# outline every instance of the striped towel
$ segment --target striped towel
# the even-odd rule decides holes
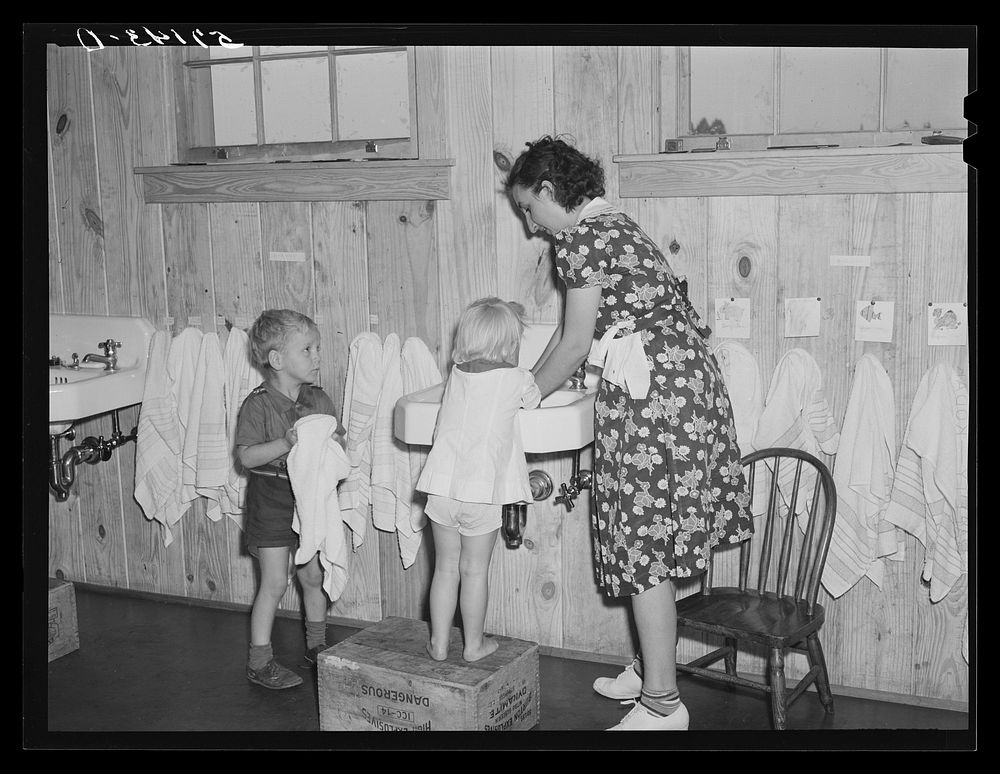
[[[227,482],[231,459],[226,430],[226,413],[224,397],[224,369],[221,349],[217,332],[203,334],[191,393],[186,435],[183,449],[182,496],[186,497],[192,492],[209,500],[207,516],[216,521],[222,517],[221,501],[224,487]]]
[[[443,382],[436,360],[423,340],[417,337],[408,337],[403,345],[401,352],[401,366],[403,382],[403,394],[407,395]],[[410,474],[409,497],[410,529],[419,532],[426,524],[426,515],[424,511],[427,496],[415,490],[416,483],[429,453],[429,447],[410,445],[408,450]]]
[[[881,519],[890,499],[895,465],[895,435],[893,391],[888,375],[874,354],[866,354],[858,362],[841,432],[840,447],[832,470],[838,497],[838,508],[822,583],[833,598],[841,597],[865,575],[881,588],[884,578],[884,568],[881,556],[896,552],[895,528]]]
[[[174,539],[169,526],[179,520],[180,457],[181,453],[180,434],[176,406],[168,370],[168,357],[171,347],[171,334],[167,331],[156,331],[151,338],[142,400],[137,428],[134,495],[148,520],[155,520],[161,524],[165,546],[169,546]]]
[[[295,499],[292,527],[299,536],[299,543],[294,560],[296,565],[306,564],[318,552],[323,574],[323,587],[330,601],[336,601],[342,594],[349,580],[350,559],[343,518],[337,495],[337,484],[348,475],[350,467],[346,453],[332,437],[337,428],[337,418],[331,415],[315,414],[303,417],[296,422],[297,441],[287,456],[287,468]]]
[[[362,332],[353,339],[349,348],[348,364],[342,421],[346,429],[346,451],[352,467],[349,476],[339,487],[339,500],[344,519],[352,531],[353,548],[357,548],[363,543],[371,501],[372,446],[376,408],[382,380],[382,342],[376,333]]]
[[[789,351],[779,361],[772,377],[753,441],[754,447],[759,450],[774,447],[799,448],[817,457],[821,451],[831,455],[837,453],[839,434],[822,388],[822,374],[814,358],[805,350],[796,348]],[[779,491],[783,494],[790,491],[794,476],[794,466],[786,464],[779,471]],[[804,466],[800,491],[811,492],[815,482],[815,473]],[[804,516],[810,497],[799,497],[796,506],[800,527],[805,528],[806,523]],[[755,491],[753,510],[754,515],[762,513],[766,497]]]
[[[255,386],[263,381],[263,377],[251,363],[248,337],[245,331],[235,326],[229,331],[223,355],[224,389],[226,416],[226,432],[229,463],[226,482],[224,488],[223,511],[243,529],[243,523],[247,477],[236,455],[235,441],[238,413],[242,403]]]
[[[200,353],[202,333],[198,328],[187,327],[173,339],[168,359],[168,369],[174,402],[176,407],[179,431],[179,453],[176,460],[178,468],[178,498],[180,506],[173,521],[181,518],[197,495],[193,486],[185,484],[183,456],[187,446],[187,437],[189,433],[189,424],[192,416],[195,379]]]
[[[929,369],[920,382],[908,420],[897,464],[890,504],[885,513],[885,520],[910,533],[923,544],[925,551],[922,578],[930,583],[930,600],[935,603],[946,596],[960,577],[967,572],[968,534],[968,457],[969,393],[957,371],[949,365],[940,364]]]

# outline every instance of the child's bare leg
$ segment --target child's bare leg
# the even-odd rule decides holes
[[[306,564],[297,567],[297,575],[301,585],[306,621],[317,622],[325,622],[328,608],[328,600],[322,587],[323,573],[319,563],[319,556],[317,552]]]
[[[489,567],[499,529],[483,535],[461,537],[461,556],[459,566],[461,582],[460,603],[462,618],[464,642],[463,658],[467,661],[474,661],[484,658],[496,650],[498,646],[496,640],[484,637],[484,629],[488,598],[488,579]]]
[[[436,660],[443,660],[447,657],[449,640],[458,599],[460,558],[462,554],[462,540],[456,528],[441,525],[431,520],[435,554],[435,567],[430,590],[431,637],[427,647],[428,653]]]
[[[289,547],[261,547],[258,551],[258,558],[261,572],[260,585],[254,600],[251,613],[251,645],[262,646],[270,644],[273,623],[280,600],[286,591],[289,577],[288,570]]]

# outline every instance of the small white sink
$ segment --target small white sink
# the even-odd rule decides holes
[[[538,408],[519,412],[524,452],[537,454],[576,450],[588,445],[594,441],[594,402],[600,378],[599,373],[588,371],[583,390],[559,389],[547,396]],[[397,401],[394,412],[394,436],[402,442],[413,445],[431,445],[437,417],[445,387],[443,383],[407,395]],[[531,368],[543,350],[556,326],[552,324],[538,323],[528,327],[521,345],[519,366]]]
[[[60,432],[80,419],[142,402],[150,340],[155,329],[145,318],[120,316],[65,315],[50,314],[49,319],[49,359],[57,357],[64,363],[71,363],[75,352],[80,362],[79,370],[63,366],[49,367],[49,412],[50,432]],[[99,343],[109,339],[118,342],[118,371],[105,370],[105,364],[96,362],[82,363],[87,354],[105,354]]]
[[[584,390],[559,389],[548,395],[537,409],[520,411],[519,419],[525,453],[547,453],[579,449],[592,443],[594,438],[594,401],[600,376],[588,372]],[[396,404],[394,412],[394,433],[397,439],[412,445],[431,445],[435,426],[445,386],[444,382],[403,397]]]

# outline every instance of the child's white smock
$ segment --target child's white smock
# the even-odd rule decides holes
[[[539,405],[541,396],[530,370],[517,367],[499,368],[473,373],[453,367],[447,383],[437,421],[431,450],[416,487],[420,491],[466,502],[504,504],[532,500],[517,411],[523,408],[530,409]]]

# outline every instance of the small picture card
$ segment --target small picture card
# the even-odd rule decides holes
[[[750,298],[715,298],[715,321],[713,331],[716,337],[750,339]]]
[[[855,341],[890,342],[892,338],[894,315],[894,301],[886,301],[856,300],[854,335]]]
[[[932,302],[928,307],[928,345],[946,345],[963,346],[967,344],[967,306],[962,302]]]
[[[819,335],[820,321],[820,306],[821,302],[819,297],[807,297],[803,298],[791,298],[785,299],[785,337],[810,337]]]

